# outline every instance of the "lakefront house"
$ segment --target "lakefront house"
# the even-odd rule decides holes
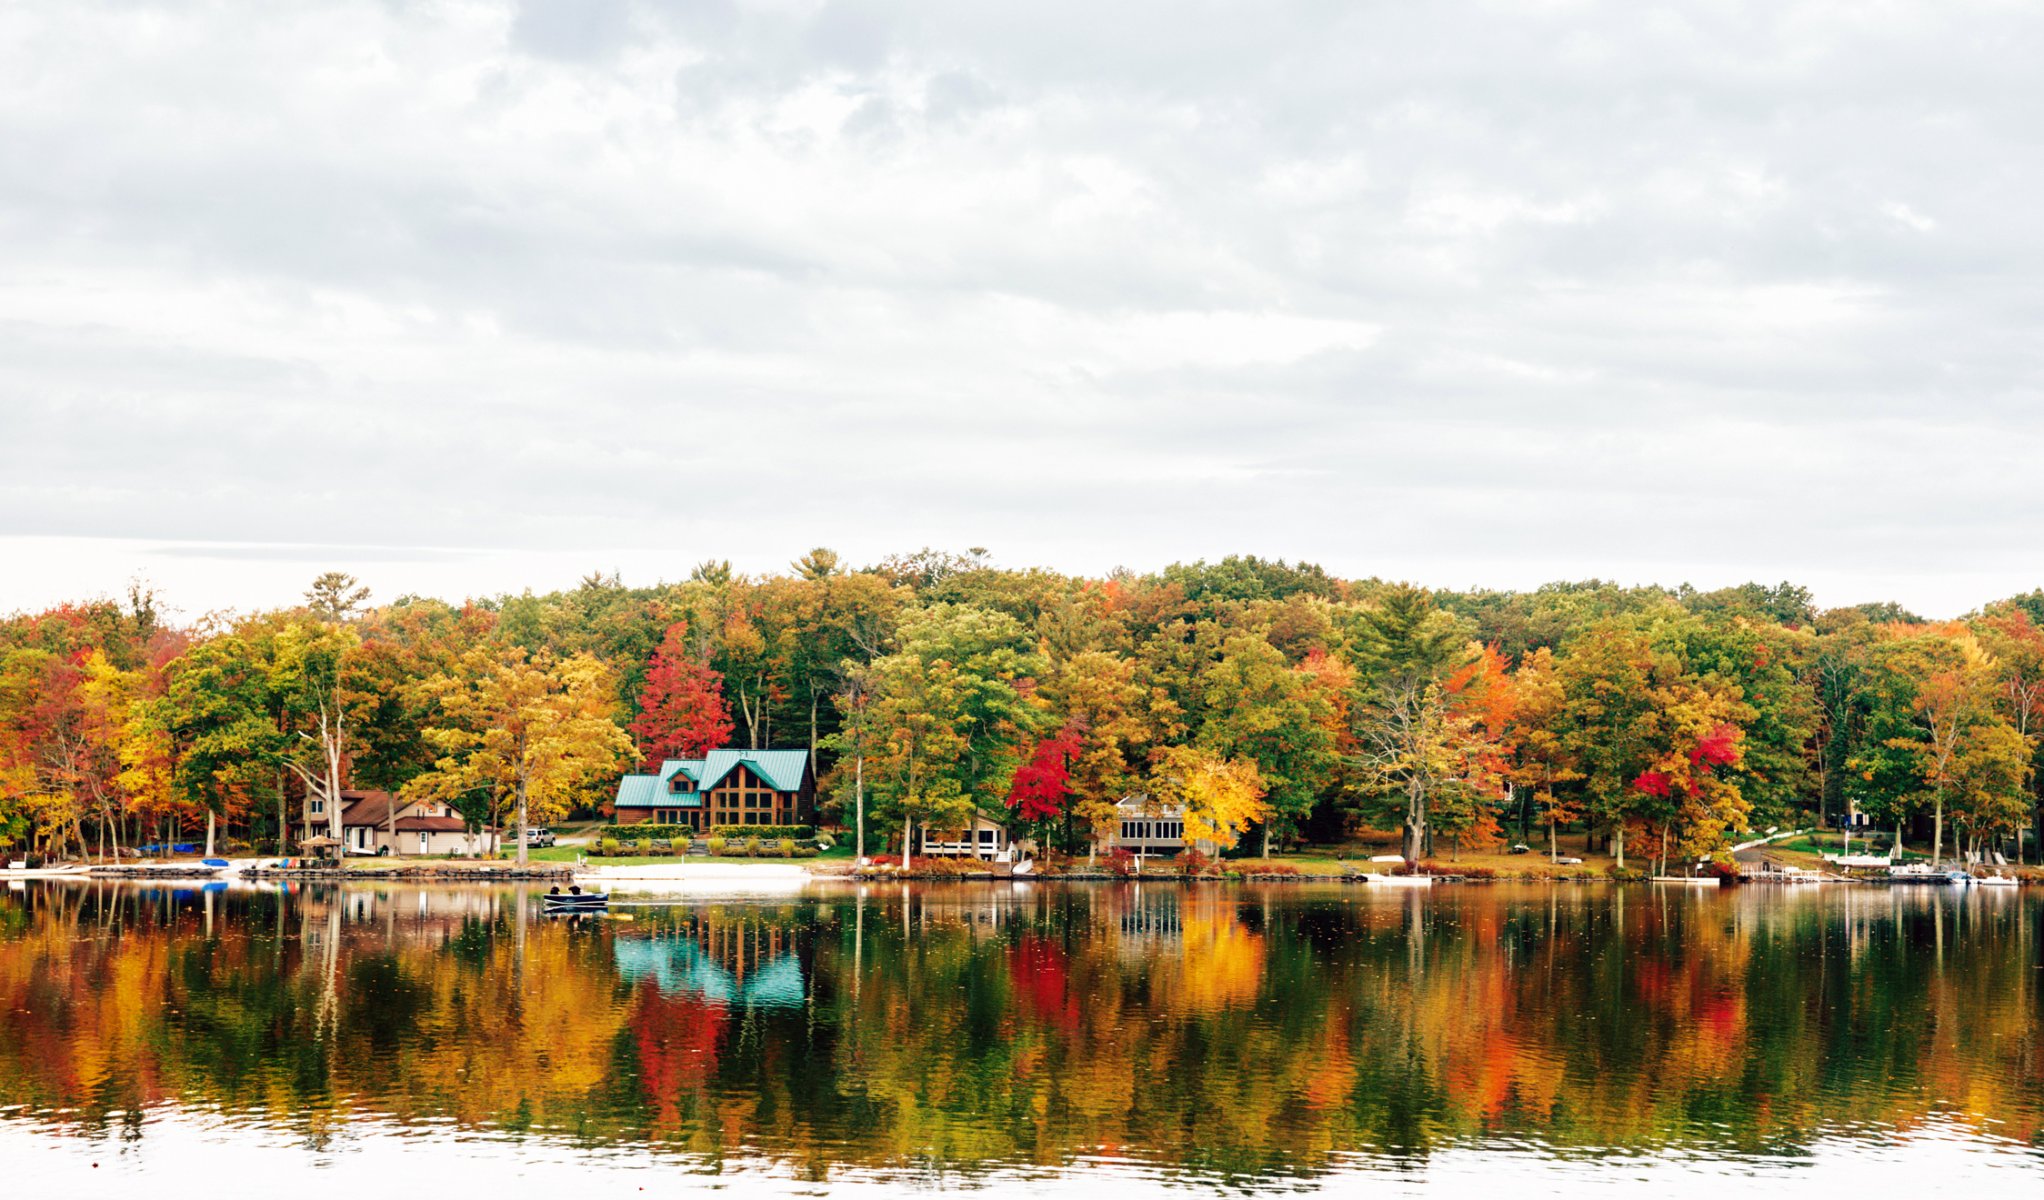
[[[686,826],[700,831],[729,826],[780,826],[814,824],[816,781],[807,750],[712,750],[702,759],[667,759],[656,773],[623,775],[614,802],[615,822],[621,826],[644,823]]]
[[[1108,851],[1119,849],[1142,856],[1173,856],[1185,849],[1183,807],[1154,801],[1146,794],[1137,793],[1123,797],[1116,805],[1116,817],[1110,832],[1099,848]],[[1209,842],[1198,848],[1212,854],[1213,848]]]
[[[975,810],[970,820],[960,828],[934,828],[925,824],[918,824],[917,852],[925,856],[948,857],[973,857],[992,860],[1003,854],[1009,846],[1009,835],[1005,824],[997,817],[981,810]]]
[[[345,790],[341,792],[341,842],[346,853],[353,855],[397,854],[404,855],[471,855],[489,847],[484,833],[471,834],[464,819],[451,806],[438,801],[409,801],[382,790]],[[314,836],[330,836],[331,825],[324,797],[312,796],[305,800],[297,833],[299,840]]]

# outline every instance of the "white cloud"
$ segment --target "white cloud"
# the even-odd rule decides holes
[[[1808,578],[1839,602],[1887,593],[1938,613],[2041,582],[2032,471],[2043,430],[2032,141],[2044,13],[1984,3],[1465,4],[1378,7],[1326,4],[911,6],[892,0],[653,2],[323,0],[251,9],[167,0],[26,0],[0,9],[0,528],[0,608],[119,587],[137,563],[174,575],[189,607],[285,600],[320,556],[390,577],[382,591],[564,584],[584,565],[674,576],[708,555],[767,569],[822,541],[858,557],[941,542],[1084,571],[1240,551],[1311,557],[1340,572],[1505,585],[1575,574],[1699,581]],[[731,447],[766,465],[732,470]]]

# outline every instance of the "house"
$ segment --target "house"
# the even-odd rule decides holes
[[[613,806],[617,825],[648,823],[686,826],[698,830],[730,826],[778,826],[812,824],[815,812],[815,778],[807,751],[718,749],[701,759],[665,760],[657,773],[622,776]]]
[[[1116,805],[1116,820],[1112,832],[1102,840],[1099,848],[1104,851],[1119,849],[1141,856],[1174,855],[1185,849],[1184,830],[1184,811],[1181,806],[1153,802],[1147,794],[1136,793],[1123,797]],[[1211,854],[1213,848],[1209,843],[1199,848]]]
[[[347,854],[473,855],[486,845],[471,833],[465,819],[444,802],[406,800],[381,790],[344,790],[341,794],[341,840]],[[330,826],[323,801],[316,796],[307,800],[297,836],[329,835]]]
[[[997,859],[1008,847],[1007,829],[999,820],[982,811],[975,810],[969,823],[962,828],[943,829],[921,826],[917,852],[927,856],[950,857],[971,856],[984,859]]]

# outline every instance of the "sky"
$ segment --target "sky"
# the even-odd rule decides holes
[[[1437,586],[1529,587],[1549,579],[1806,583],[1826,605],[1890,598],[1937,617],[2044,584],[2039,468],[2044,459],[2044,8],[2017,0],[1415,3],[1226,0],[994,3],[884,0],[295,0],[291,3],[14,0],[0,7],[0,612],[156,585],[184,613],[291,603],[320,570],[350,570],[383,597],[561,588],[596,570],[651,584],[713,557],[762,573],[823,545],[858,563],[929,545],[1086,574],[1249,552]]]

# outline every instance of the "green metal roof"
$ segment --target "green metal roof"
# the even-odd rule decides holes
[[[700,789],[708,789],[715,786],[742,762],[764,781],[777,790],[791,792],[801,790],[808,766],[808,753],[803,750],[713,750],[706,756],[701,774],[697,777]]]
[[[782,792],[800,791],[807,773],[808,753],[802,750],[714,750],[703,760],[666,760],[656,775],[626,775],[620,779],[615,808],[701,808],[703,792],[713,787],[741,763],[752,769],[764,782]],[[695,791],[673,792],[672,779],[678,774],[698,783]]]

